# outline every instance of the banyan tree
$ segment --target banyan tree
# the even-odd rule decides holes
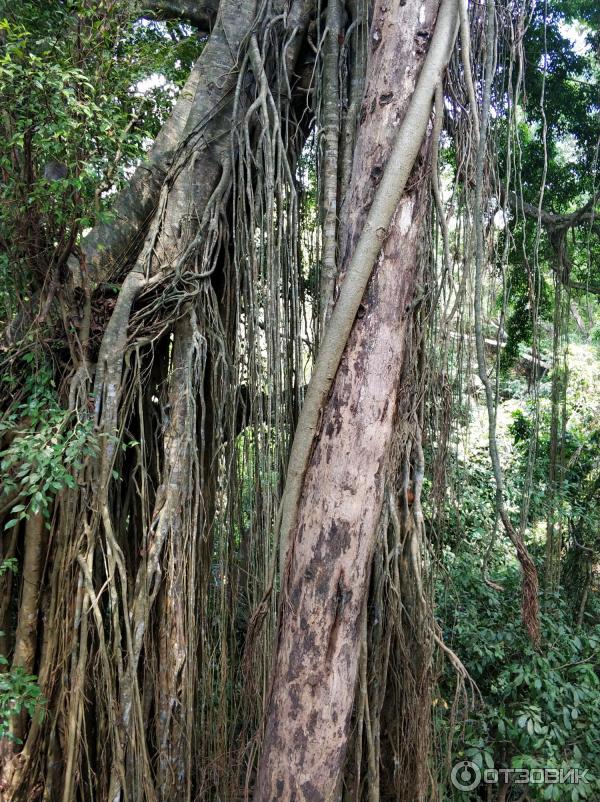
[[[509,219],[547,213],[524,205],[518,156],[520,115],[527,65],[522,41],[544,10],[525,2],[446,0],[162,0],[53,3],[47,12],[63,15],[67,38],[81,36],[94,58],[94,41],[108,41],[108,62],[119,62],[110,21],[119,18],[120,32],[156,20],[182,25],[196,45],[195,61],[155,139],[126,174],[106,165],[89,222],[76,217],[85,152],[65,176],[60,158],[44,163],[35,149],[36,121],[9,147],[3,173],[60,188],[70,204],[60,223],[30,206],[1,233],[17,301],[6,313],[0,356],[6,381],[0,433],[3,464],[1,630],[8,671],[36,680],[40,699],[11,712],[0,745],[2,799],[113,802],[435,800],[442,763],[432,723],[432,698],[442,662],[449,662],[462,689],[467,673],[436,622],[431,589],[437,556],[432,538],[445,490],[444,464],[453,412],[451,385],[468,359],[485,397],[499,533],[511,543],[522,570],[522,619],[533,644],[539,644],[538,578],[519,523],[505,506],[503,469],[496,445],[496,387],[486,352],[484,318],[486,275],[508,264],[514,243],[505,233]],[[86,59],[65,83],[64,103],[84,103]],[[593,225],[593,199],[555,233],[558,244],[570,227]],[[4,107],[5,137],[20,118],[19,104]],[[41,392],[27,383],[32,362],[47,376]],[[20,61],[14,54],[1,75],[8,86]],[[114,148],[117,163],[128,136],[124,129]],[[7,25],[0,40],[8,53],[13,34]]]

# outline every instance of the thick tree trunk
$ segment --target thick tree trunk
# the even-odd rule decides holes
[[[279,641],[255,797],[256,802],[295,800],[323,802],[335,799],[344,758],[357,676],[360,626],[387,477],[388,456],[393,433],[407,326],[412,310],[426,200],[427,157],[429,144],[424,145],[406,193],[397,207],[352,330],[319,425],[303,484],[296,520],[290,531],[287,571],[283,584]],[[376,189],[379,184],[428,47],[438,7],[436,0],[376,3],[370,36],[371,60],[355,156],[351,186],[346,203],[342,274],[352,257]],[[450,21],[449,41],[454,32]]]
[[[43,784],[46,798],[69,802],[91,794],[97,800],[181,802],[197,794],[226,796],[222,788],[238,790],[239,768],[224,761],[255,728],[254,699],[252,715],[231,726],[230,708],[240,704],[241,690],[232,682],[240,665],[227,666],[227,629],[236,612],[222,609],[224,637],[214,635],[213,533],[234,543],[236,485],[223,492],[224,475],[238,482],[233,405],[242,371],[235,358],[247,359],[253,391],[274,381],[270,400],[280,417],[273,423],[254,411],[251,422],[256,431],[268,420],[262,456],[253,442],[257,487],[275,483],[263,454],[284,454],[284,445],[273,448],[271,430],[288,428],[286,388],[273,379],[284,338],[277,324],[269,334],[270,375],[263,379],[262,353],[248,357],[243,333],[289,308],[297,291],[297,267],[274,249],[275,231],[268,233],[272,257],[265,263],[254,232],[267,219],[274,230],[274,202],[267,213],[260,205],[276,196],[281,220],[291,206],[295,186],[289,170],[282,181],[284,158],[292,160],[299,137],[294,126],[294,108],[306,106],[294,70],[313,9],[311,0],[294,0],[288,9],[258,6],[255,0],[222,0],[211,36],[176,106],[149,155],[116,202],[114,223],[96,227],[81,247],[80,265],[70,263],[76,281],[88,274],[90,287],[109,279],[122,285],[101,343],[94,375],[93,352],[75,376],[74,406],[85,416],[92,396],[99,454],[88,458],[75,487],[57,496],[50,540],[47,619],[41,615],[43,647],[33,638],[42,693],[48,698],[47,717],[32,722],[22,751],[14,757],[0,789],[7,799],[27,799]],[[262,510],[256,537],[268,558],[271,510]],[[267,176],[257,156],[267,135],[276,143],[268,154],[277,169]],[[232,254],[246,224],[258,254]],[[268,281],[271,300],[249,298],[245,283]],[[231,199],[240,186],[257,200],[239,209]],[[235,152],[242,140],[246,149],[241,170],[235,166]],[[137,322],[150,305],[153,316],[146,328]],[[278,235],[294,231],[291,211]],[[233,531],[219,531],[223,517]],[[219,666],[214,665],[216,649],[223,651]],[[160,370],[152,371],[153,360],[162,360]],[[254,170],[263,186],[253,187]],[[262,578],[252,578],[254,594]],[[294,132],[283,131],[282,119]]]

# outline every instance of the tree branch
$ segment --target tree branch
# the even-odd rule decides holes
[[[527,217],[540,222],[547,230],[554,251],[559,251],[558,240],[562,241],[566,232],[571,228],[587,224],[591,224],[593,230],[600,236],[600,213],[594,208],[595,200],[591,199],[584,206],[569,214],[558,214],[541,209],[521,199],[513,192],[509,192],[507,197],[510,206],[515,210],[519,210]],[[577,282],[570,279],[568,272],[563,270],[557,271],[557,264],[551,263],[552,269],[556,272],[560,272],[560,277],[563,285],[569,288],[586,292],[596,295],[600,295],[600,286],[590,285],[584,282]]]
[[[600,212],[594,209],[594,200],[592,199],[581,208],[569,214],[559,214],[547,211],[543,209],[538,213],[538,207],[523,200],[518,197],[515,192],[508,192],[508,198],[509,204],[513,209],[522,211],[525,216],[540,221],[543,226],[549,229],[567,229],[587,223],[595,224],[600,218]]]
[[[210,32],[214,26],[219,4],[218,0],[199,0],[195,2],[191,0],[144,0],[143,9],[143,15],[150,11],[152,18],[164,20],[169,19],[176,19],[189,24],[203,31]]]

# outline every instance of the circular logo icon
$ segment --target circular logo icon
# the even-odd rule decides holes
[[[470,791],[476,788],[481,783],[481,771],[477,765],[471,761],[464,760],[454,765],[451,774],[451,780],[454,787],[461,791]]]

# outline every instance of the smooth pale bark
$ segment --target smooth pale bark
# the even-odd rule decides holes
[[[291,535],[283,589],[278,647],[254,802],[290,801],[327,802],[335,800],[344,759],[357,678],[359,629],[386,480],[386,470],[395,419],[407,324],[411,316],[425,208],[428,145],[419,131],[414,155],[421,153],[407,192],[394,206],[380,244],[381,250],[356,318],[318,426]],[[370,66],[346,210],[343,271],[350,275],[367,221],[372,215],[378,186],[397,143],[397,133],[408,106],[434,25],[438,6],[436,1],[397,0],[376,4],[370,36]],[[443,17],[447,38],[444,60],[454,35],[456,7],[452,2]],[[431,110],[431,99],[441,68],[433,72],[426,121]],[[335,324],[335,309],[326,338]]]

